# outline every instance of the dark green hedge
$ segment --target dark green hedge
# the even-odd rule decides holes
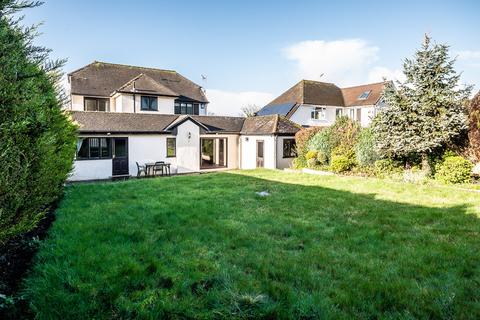
[[[35,29],[23,28],[11,17],[17,10],[17,1],[0,1],[0,245],[16,235],[32,230],[44,215],[50,204],[58,198],[62,191],[63,185],[72,166],[76,137],[76,128],[62,110],[62,104],[56,84],[59,82],[61,62],[48,62],[48,50],[32,45]]]

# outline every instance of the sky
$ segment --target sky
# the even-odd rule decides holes
[[[480,1],[444,1],[440,0],[406,1],[281,1],[213,1],[81,0],[46,0],[41,7],[25,10],[25,24],[30,25],[42,22],[36,43],[52,49],[51,58],[68,58],[65,68],[67,73],[94,61],[99,61],[175,70],[206,89],[210,112],[219,115],[239,115],[241,106],[254,105],[263,106],[302,79],[332,82],[342,87],[380,81],[384,78],[402,80],[402,60],[412,56],[427,32],[436,42],[450,44],[452,57],[457,57],[456,70],[462,72],[462,83],[475,85],[474,91],[480,90],[480,20],[478,16]]]

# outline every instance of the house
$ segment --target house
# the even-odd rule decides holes
[[[137,163],[142,165],[148,162],[163,161],[170,163],[173,173],[203,172],[230,169],[250,169],[258,167],[283,169],[290,166],[294,156],[295,134],[300,127],[286,118],[277,114],[246,118],[240,117],[208,116],[207,111],[208,101],[202,88],[174,71],[169,71],[154,69],[95,62],[69,74],[71,89],[71,118],[79,125],[79,136],[71,181],[106,179],[117,177],[137,175]]]
[[[365,127],[369,125],[377,110],[383,103],[381,98],[386,82],[375,83],[352,87],[344,88],[340,88],[334,84],[316,81],[306,80],[302,80],[275,99],[260,110],[256,115],[266,115],[279,114],[302,126],[328,126],[332,125],[337,117],[342,116],[347,116],[352,119],[358,121],[361,125]]]

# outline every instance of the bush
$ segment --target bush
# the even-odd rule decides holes
[[[361,130],[358,136],[357,142],[355,145],[355,151],[356,159],[361,166],[369,166],[374,165],[375,161],[379,159],[379,156],[375,149],[375,145],[373,131],[369,128],[365,128]]]
[[[381,159],[374,162],[375,174],[376,176],[380,177],[384,177],[399,173],[401,173],[403,170],[398,163],[397,163],[391,159],[387,158],[388,159]]]
[[[307,167],[312,169],[316,168],[318,163],[317,162],[316,158],[311,158],[307,160]]]
[[[471,181],[471,173],[473,168],[473,164],[470,161],[459,156],[446,156],[443,162],[442,162],[437,165],[436,170],[435,179],[445,183],[453,183],[451,184],[460,183],[467,183]]]
[[[326,165],[328,163],[328,159],[324,152],[320,151],[317,152],[317,158],[316,156],[317,162],[321,165]]]
[[[297,157],[294,159],[293,164],[295,168],[302,168],[307,166],[307,161],[305,156],[309,149],[308,150],[307,144],[311,137],[312,137],[318,132],[325,128],[319,127],[311,127],[303,129],[296,133],[295,137]]]
[[[355,144],[360,128],[359,124],[346,117],[341,117],[336,119],[335,123],[330,127],[326,128],[312,136],[308,142],[307,145],[308,150],[314,150],[321,151],[324,155],[326,159],[325,164],[329,163],[331,159],[333,150],[341,145],[345,149],[352,149]]]
[[[13,237],[33,229],[44,216],[50,204],[56,200],[62,192],[63,184],[71,169],[75,150],[76,128],[62,110],[62,104],[56,89],[60,79],[61,62],[50,62],[45,60],[48,55],[48,49],[33,46],[31,42],[35,30],[22,28],[14,17],[4,12],[15,12],[14,7],[22,8],[16,1],[2,1],[0,5],[0,80],[0,207],[0,246]]]
[[[331,163],[330,165],[330,169],[334,172],[338,173],[345,172],[350,170],[354,167],[355,163],[355,162],[351,160],[352,159],[345,155],[332,155]]]
[[[313,150],[306,152],[305,159],[306,157],[307,161],[311,159],[317,160],[316,159],[317,155],[317,151]]]
[[[309,140],[307,145],[309,150],[315,150],[320,152],[324,155],[326,159],[326,163],[330,162],[331,153],[335,146],[332,137],[332,132],[330,128],[324,130],[317,133]]]

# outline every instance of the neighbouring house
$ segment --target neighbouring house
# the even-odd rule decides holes
[[[257,115],[266,115],[279,114],[302,126],[328,126],[332,125],[337,117],[342,116],[347,116],[352,119],[359,122],[364,127],[368,126],[378,110],[383,104],[381,97],[386,82],[375,83],[345,88],[340,88],[334,84],[316,81],[306,80],[302,80],[275,99],[260,110]]]
[[[300,127],[286,118],[277,114],[246,118],[240,117],[206,116],[208,101],[202,88],[174,71],[170,71],[113,64],[99,62],[95,62],[69,74],[69,80],[71,87],[71,117],[79,126],[79,136],[75,161],[70,181],[108,179],[113,177],[132,176],[137,175],[137,163],[142,165],[148,162],[163,161],[171,163],[173,173],[184,173],[231,169],[250,169],[258,167],[283,169],[290,166],[295,154],[295,143],[294,136]]]

